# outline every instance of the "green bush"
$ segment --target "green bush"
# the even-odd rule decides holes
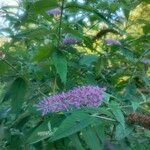
[[[149,12],[150,5],[148,0],[126,0],[122,1],[108,0],[85,0],[81,1],[75,0],[22,0],[16,7],[10,6],[5,6],[1,7],[1,11],[6,22],[8,27],[0,29],[1,37],[7,39],[2,45],[0,49],[0,99],[0,149],[31,150],[67,150],[96,150],[105,149],[109,150],[118,149],[148,150],[150,146],[149,137],[150,139],[150,84],[150,58],[149,41],[150,37],[149,30],[150,21]],[[106,88],[102,104],[98,107],[92,108],[86,107],[78,109],[72,109],[67,111],[51,112],[43,116],[37,109],[36,105],[46,97],[71,90],[73,87],[91,85]]]

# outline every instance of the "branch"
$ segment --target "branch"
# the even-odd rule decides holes
[[[120,34],[119,32],[113,29],[104,29],[100,31],[99,31],[93,39],[93,43],[94,42],[98,39],[100,39],[103,35],[104,37],[107,33],[111,32],[109,33]]]
[[[104,120],[116,122],[116,120],[106,117],[103,116],[99,116],[95,114],[91,115],[91,116],[99,118]]]
[[[15,71],[18,73],[18,70],[5,59],[2,59],[3,62],[9,66]]]
[[[58,47],[59,47],[61,40],[61,33],[62,19],[64,7],[64,4],[65,0],[62,0],[61,11],[60,21],[59,25],[58,36],[59,37],[58,42]]]

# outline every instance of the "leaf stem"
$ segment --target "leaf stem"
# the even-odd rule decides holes
[[[95,114],[91,115],[91,116],[99,118],[104,120],[116,122],[116,120],[103,116],[99,116],[96,114]]]
[[[2,59],[3,62],[9,66],[15,71],[18,72],[16,68],[9,63],[6,59]]]
[[[58,47],[59,47],[61,40],[61,35],[62,37],[61,33],[62,19],[64,7],[64,4],[65,0],[62,0],[61,11],[60,20],[59,24],[58,37],[59,37],[58,42]]]

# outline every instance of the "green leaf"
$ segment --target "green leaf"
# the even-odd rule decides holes
[[[43,26],[43,28],[41,27],[33,29],[24,30],[21,32],[13,36],[13,38],[20,40],[19,39],[27,38],[31,40],[40,40],[41,39],[41,35],[44,36],[48,35],[50,32],[49,30],[44,28]]]
[[[72,134],[74,135],[70,136],[70,138],[72,142],[74,147],[78,150],[85,150],[82,145],[78,136],[78,134]]]
[[[106,100],[107,104],[112,96],[111,94],[104,92],[104,100],[105,102]]]
[[[67,61],[65,57],[61,54],[54,53],[53,57],[52,57],[54,65],[58,74],[59,74],[60,78],[63,83],[66,83],[67,77]]]
[[[100,76],[101,73],[104,68],[107,67],[108,63],[107,65],[108,61],[107,63],[108,60],[105,58],[101,58],[103,57],[99,58],[97,62],[94,63],[95,67],[95,72],[96,76]]]
[[[123,125],[120,124],[116,126],[116,130],[115,135],[116,140],[120,140],[124,138],[130,134],[133,130],[132,128],[127,127],[126,129],[121,126]]]
[[[147,75],[143,74],[142,79],[145,83],[147,87],[150,87],[150,79]]]
[[[4,100],[11,99],[11,103],[12,109],[15,113],[16,112],[20,110],[22,105],[24,101],[25,96],[27,88],[27,84],[25,80],[23,78],[19,77],[12,83],[12,84],[10,88],[7,92],[4,98]]]
[[[143,26],[143,30],[144,34],[149,34],[150,33],[149,28],[150,28],[150,24],[145,24],[147,25]]]
[[[130,50],[126,48],[121,48],[120,51],[121,56],[122,55],[128,60],[134,63],[136,60],[135,54]]]
[[[84,138],[84,139],[89,147],[90,149],[91,150],[100,150],[101,148],[100,142],[96,134],[92,128],[90,127],[88,127],[82,131],[82,135]]]
[[[63,27],[65,33],[68,34],[72,35],[79,39],[83,38],[83,31],[81,31],[82,29],[81,27],[79,31],[79,28],[78,30],[68,26],[68,24],[64,24]]]
[[[92,63],[98,60],[98,56],[96,55],[91,55],[93,54],[89,55],[84,55],[80,61],[81,66],[82,65],[85,65],[89,67]]]
[[[141,2],[144,2],[150,4],[150,1],[148,0],[141,0]]]
[[[134,113],[136,111],[140,104],[139,102],[132,100],[131,102],[133,109]]]
[[[79,111],[80,112],[75,112],[66,118],[58,128],[54,134],[53,135],[51,139],[51,141],[55,141],[65,137],[67,137],[75,133],[77,133],[77,132],[93,123],[96,119],[87,114],[83,112]]]
[[[21,137],[18,135],[11,135],[11,140],[7,148],[7,150],[18,150],[22,149],[22,143],[23,145]]]
[[[86,46],[88,48],[93,51],[94,51],[93,45],[90,43],[92,43],[92,39],[90,37],[86,36],[84,36],[83,39],[84,43]]]
[[[5,138],[5,130],[6,130],[4,125],[0,125],[0,140],[3,141],[1,140]]]
[[[116,118],[119,123],[120,121],[120,123],[124,129],[125,127],[125,119],[120,107],[118,104],[119,103],[114,102],[110,104],[110,107],[112,112]]]
[[[78,11],[79,10],[86,11],[87,12],[94,13],[94,14],[105,22],[109,24],[111,24],[111,23],[103,14],[98,12],[95,8],[88,5],[83,5],[77,4],[73,2],[74,3],[68,3],[66,7],[68,8],[66,9],[73,10],[74,9]]]
[[[50,138],[50,133],[48,127],[48,122],[46,121],[42,123],[32,132],[32,134],[28,137],[27,142],[27,143],[31,144],[36,143],[43,140],[48,138],[49,136]]]
[[[105,132],[105,128],[106,124],[102,122],[101,121],[98,125],[94,126],[94,129],[97,135],[101,141],[103,143],[106,137]]]
[[[55,7],[57,7],[57,1],[51,0],[41,0],[37,1],[31,5],[31,9],[30,12],[31,10],[37,13],[40,13],[49,9],[51,9]]]
[[[33,61],[39,62],[45,59],[50,57],[55,49],[55,47],[51,45],[47,45],[47,46],[40,47],[37,53],[33,58]]]
[[[8,72],[9,66],[9,65],[5,63],[1,60],[0,61],[0,74],[4,74],[7,70]]]
[[[34,130],[30,131],[30,135],[28,136],[27,143],[31,144],[36,143],[45,139],[49,138],[56,130],[57,127],[58,129],[58,127],[66,117],[62,114],[52,114],[48,117],[49,118],[43,121],[45,122],[39,123],[41,124],[37,126]]]

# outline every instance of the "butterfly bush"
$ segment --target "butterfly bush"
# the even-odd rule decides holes
[[[109,38],[109,39],[106,40],[106,44],[111,45],[121,45],[121,43],[117,40]]]
[[[55,9],[51,9],[47,11],[47,14],[50,15],[60,15],[61,13],[61,9],[59,8],[53,8]]]
[[[65,37],[63,40],[63,42],[64,44],[69,45],[78,43],[78,40],[76,38],[72,37]]]
[[[140,61],[145,64],[150,64],[150,59],[144,58]]]
[[[87,85],[89,86],[85,86],[77,87],[67,92],[63,92],[49,97],[45,98],[37,104],[37,109],[41,111],[42,113],[42,115],[47,115],[45,114],[52,112],[50,113],[57,112],[65,110],[67,111],[72,109],[73,108],[79,109],[85,107],[91,108],[92,107],[98,107],[101,103],[104,97],[104,94],[105,88],[101,88],[97,86],[93,86]]]

